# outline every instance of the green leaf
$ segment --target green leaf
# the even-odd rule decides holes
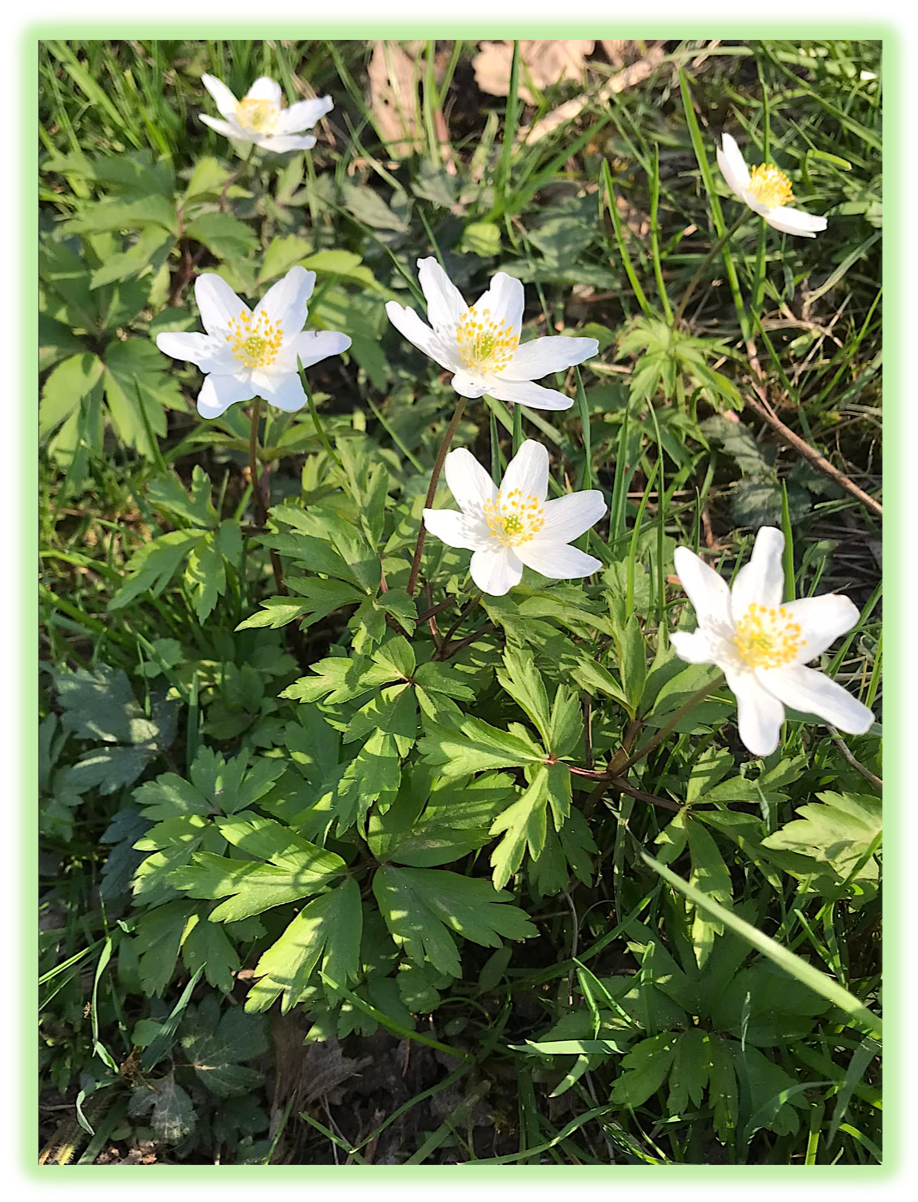
[[[570,811],[571,792],[569,771],[564,764],[541,765],[534,773],[530,784],[521,797],[498,816],[491,826],[491,835],[503,834],[503,838],[494,849],[490,858],[495,888],[500,889],[519,868],[526,850],[534,860],[538,860],[545,846],[547,827],[547,815],[550,807],[555,830],[560,830]]]
[[[429,962],[435,970],[458,978],[461,974],[460,958],[451,930],[482,946],[499,948],[502,936],[513,939],[525,939],[538,933],[523,911],[505,903],[512,895],[504,891],[495,891],[489,882],[436,869],[399,868],[385,866],[378,869],[373,881],[373,891],[392,937],[417,964]]]
[[[417,698],[410,684],[399,684],[384,689],[363,706],[353,717],[344,732],[342,742],[347,743],[363,738],[372,731],[377,731],[393,737],[400,756],[405,757],[417,738],[418,716]]]
[[[193,1102],[187,1092],[175,1082],[173,1071],[166,1076],[151,1084],[144,1082],[137,1087],[129,1102],[127,1114],[134,1118],[150,1113],[152,1130],[155,1139],[165,1144],[177,1144],[195,1132],[196,1118]]]
[[[423,762],[440,768],[443,775],[450,777],[467,776],[474,772],[486,769],[543,764],[547,753],[529,738],[499,730],[480,719],[464,716],[451,727],[428,723],[425,735],[419,742]]]
[[[221,1012],[216,998],[212,994],[205,997],[198,1007],[190,1007],[184,1024],[181,1045],[186,1058],[201,1082],[213,1093],[220,1097],[229,1097],[249,1093],[259,1086],[262,1079],[260,1074],[242,1063],[260,1057],[269,1047],[267,1023],[263,1016],[247,1013],[241,1006],[232,1006]]]
[[[378,665],[362,658],[329,657],[318,661],[310,666],[314,676],[301,677],[281,693],[282,697],[308,702],[314,702],[325,697],[330,705],[336,705],[359,698],[392,680],[391,667]]]
[[[133,201],[109,200],[89,205],[81,216],[65,223],[61,231],[68,236],[75,233],[91,234],[109,231],[117,232],[134,230],[150,225],[159,226],[177,238],[179,233],[175,206],[164,196],[153,193]]]
[[[230,993],[233,987],[234,975],[240,968],[240,962],[232,943],[221,926],[207,921],[203,914],[195,914],[188,920],[181,948],[183,962],[188,970],[193,973],[201,967],[209,984],[225,993]]]
[[[674,1059],[677,1037],[673,1032],[664,1032],[637,1043],[622,1060],[622,1072],[615,1082],[612,1093],[612,1100],[632,1108],[640,1106],[660,1089],[667,1077]]]
[[[382,808],[389,804],[398,792],[401,780],[400,754],[397,736],[377,729],[369,737],[355,758],[344,769],[333,789],[333,808],[338,820],[337,833],[339,837],[356,822],[361,823],[371,806],[377,801]]]
[[[146,486],[146,496],[150,504],[188,521],[197,526],[210,529],[217,524],[217,514],[211,502],[211,481],[200,465],[195,465],[192,474],[191,495],[187,492],[176,473],[171,472],[153,477]]]
[[[797,807],[800,818],[791,821],[762,841],[764,847],[804,855],[818,862],[828,864],[841,879],[847,880],[869,850],[882,835],[882,805],[880,800],[869,795],[828,791],[817,794],[819,800]]]
[[[180,530],[163,535],[146,544],[133,554],[125,567],[130,577],[111,598],[108,604],[109,611],[121,609],[145,594],[155,597],[159,596],[169,584],[176,571],[190,553],[207,536],[204,530],[184,531]]]
[[[189,865],[176,869],[170,876],[171,883],[193,897],[210,900],[225,898],[209,915],[210,922],[231,922],[250,917],[282,904],[295,901],[325,889],[346,871],[344,861],[334,853],[324,851],[277,822],[244,811],[231,818],[218,818],[215,823],[222,837],[252,858],[246,860],[232,859],[206,852],[196,853]]]
[[[693,820],[686,823],[686,832],[692,865],[689,880],[694,887],[721,904],[727,906],[732,906],[732,887],[729,872],[709,831]],[[723,934],[723,927],[705,910],[696,908],[692,928],[692,939],[696,958],[699,968],[703,966],[711,952],[715,935]]]
[[[174,244],[174,236],[169,230],[156,225],[149,225],[142,229],[138,239],[126,250],[110,256],[101,267],[92,272],[91,285],[93,289],[138,275],[156,272],[168,257]]]
[[[416,768],[405,780],[395,802],[383,814],[376,810],[370,815],[367,839],[374,856],[381,862],[390,861],[415,867],[432,867],[451,862],[482,846],[490,840],[489,826],[494,814],[505,806],[514,794],[512,778],[507,774],[486,773],[472,781],[438,782],[431,788],[428,772]]]
[[[258,758],[250,768],[246,753],[226,760],[221,754],[208,747],[200,747],[190,770],[191,782],[173,773],[163,774],[135,789],[134,796],[146,818],[162,820],[187,814],[209,815],[216,813],[232,814],[258,801],[272,786],[286,768],[281,760]]]
[[[696,1027],[682,1033],[677,1037],[669,1087],[668,1110],[671,1115],[681,1115],[690,1104],[696,1108],[701,1105],[711,1069],[711,1035],[700,1028]]]
[[[39,415],[39,432],[43,438],[53,432],[78,408],[82,399],[89,394],[101,378],[103,366],[98,356],[87,352],[73,355],[62,362],[50,373],[43,387]]]
[[[181,899],[168,902],[149,911],[138,920],[135,930],[135,941],[140,951],[138,969],[142,986],[147,996],[161,996],[172,978],[187,922],[196,909],[190,903]]]
[[[213,211],[202,213],[185,226],[185,236],[201,243],[219,259],[232,261],[244,258],[258,247],[257,239],[251,228],[227,213]]]
[[[548,697],[541,675],[536,667],[531,651],[517,646],[508,646],[503,656],[504,670],[497,669],[497,678],[504,690],[509,693],[537,728],[545,746],[550,748],[549,735],[550,719]]]
[[[836,981],[735,914],[646,854],[641,852],[642,859],[670,884],[688,897],[696,905],[708,910],[712,917],[738,934],[790,975],[838,1007],[854,1021],[861,1023],[876,1035],[882,1034],[882,1023],[872,1011]]]
[[[277,941],[263,953],[254,970],[254,976],[261,978],[250,991],[246,1003],[246,1011],[265,1010],[282,994],[281,1013],[286,1013],[297,1003],[317,965],[332,980],[343,984],[358,977],[362,918],[359,886],[354,878],[349,878],[338,888],[313,900],[300,911]]]
[[[304,619],[299,623],[303,628],[312,625],[343,606],[362,601],[364,596],[351,585],[335,580],[313,579],[307,580],[287,579],[288,586],[304,597],[305,601],[299,602],[290,597],[272,597],[260,602],[264,611],[252,615],[237,626],[237,630],[265,627],[278,628],[298,619]]]
[[[126,341],[113,340],[104,351],[105,372],[103,382],[107,404],[116,430],[120,438],[149,459],[156,460],[158,450],[151,443],[147,433],[148,426],[155,437],[160,438],[166,435],[166,416],[163,408],[186,409],[177,378],[167,373],[168,360],[153,343],[140,338],[131,338]]]
[[[713,1036],[710,1041],[710,1064],[709,1068],[710,1094],[714,1109],[714,1127],[719,1137],[724,1143],[729,1144],[733,1142],[738,1116],[738,1095],[736,1077],[732,1055],[728,1044],[718,1037]]]

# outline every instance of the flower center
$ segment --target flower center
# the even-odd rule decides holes
[[[232,344],[231,348],[234,358],[248,368],[261,368],[269,366],[274,363],[283,341],[283,328],[277,323],[271,322],[263,313],[259,313],[254,320],[247,311],[242,310],[237,318],[232,318],[229,323],[229,332],[226,337],[226,341]]]
[[[531,540],[544,527],[544,505],[535,495],[522,493],[521,489],[514,489],[507,493],[499,492],[495,501],[488,500],[484,501],[484,516],[491,533],[490,537],[497,540],[501,546],[518,546]]]
[[[460,356],[466,367],[482,371],[499,372],[504,370],[519,344],[519,333],[510,326],[506,319],[496,322],[491,318],[489,308],[479,312],[468,308],[458,323],[456,334]]]
[[[236,112],[237,121],[242,128],[254,133],[270,133],[276,125],[280,112],[279,108],[271,100],[246,98],[237,103]]]
[[[752,603],[736,627],[733,641],[742,659],[751,667],[768,669],[784,666],[796,660],[800,648],[806,645],[806,640],[801,638],[801,628],[783,606],[776,609]]]
[[[787,176],[772,164],[759,164],[752,171],[748,189],[758,202],[769,207],[781,207],[793,200],[792,186]]]

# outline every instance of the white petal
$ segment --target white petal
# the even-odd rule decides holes
[[[259,100],[268,100],[279,108],[282,103],[282,91],[280,85],[270,77],[262,76],[253,83],[246,94],[246,99]]]
[[[451,381],[453,389],[460,395],[470,399],[476,399],[482,396],[486,390],[489,390],[484,378],[480,375],[457,369]]]
[[[602,567],[602,561],[572,546],[544,541],[534,540],[514,548],[519,559],[527,566],[547,577],[554,579],[579,578],[590,574]]]
[[[238,319],[242,313],[249,314],[249,310],[232,289],[219,275],[212,273],[203,273],[195,280],[195,294],[203,323],[208,334],[225,337],[231,319]]]
[[[513,381],[532,381],[583,362],[597,353],[599,344],[596,339],[553,336],[535,339],[517,348],[507,365],[500,373],[502,379]]]
[[[351,345],[350,337],[342,333],[331,331],[303,331],[284,343],[275,365],[277,370],[297,372],[297,356],[305,369],[326,358],[346,351]]]
[[[769,208],[764,215],[766,222],[778,231],[794,235],[814,238],[816,233],[825,230],[827,226],[826,218],[809,214],[796,209],[785,207]]]
[[[558,391],[545,388],[535,383],[504,380],[502,376],[490,375],[486,378],[486,384],[483,390],[496,399],[515,403],[538,409],[557,411],[571,408],[574,402],[572,397],[568,397]]]
[[[236,115],[237,102],[236,98],[229,88],[219,79],[212,75],[206,73],[201,76],[201,81],[210,94],[222,116],[226,118],[232,118]]]
[[[497,494],[497,489],[489,474],[471,453],[463,448],[447,453],[444,465],[444,472],[448,487],[462,510],[471,516],[482,515],[485,501],[495,501]]]
[[[748,168],[735,140],[729,133],[723,133],[722,138],[722,147],[717,150],[717,161],[724,178],[733,192],[743,200],[742,191],[748,187],[751,177]]]
[[[819,671],[799,665],[791,667],[769,670],[757,670],[757,676],[770,693],[795,710],[814,715],[850,734],[864,734],[875,721],[872,712],[837,683]]]
[[[289,270],[283,278],[272,286],[262,299],[255,312],[255,316],[262,313],[271,321],[280,324],[285,336],[291,336],[302,330],[308,314],[308,301],[312,294],[316,278],[315,272],[306,270],[301,266],[295,266]]]
[[[524,305],[524,287],[520,280],[503,272],[498,272],[492,278],[489,288],[475,304],[474,309],[479,312],[486,308],[490,310],[490,319],[496,323],[506,320],[510,328],[518,332],[521,328]]]
[[[713,623],[732,627],[730,607],[730,589],[725,580],[712,568],[686,547],[677,547],[674,553],[674,564],[677,576],[692,604],[699,624]]]
[[[163,332],[156,337],[156,345],[160,351],[173,358],[193,363],[208,372],[214,370],[217,363],[225,363],[233,358],[225,352],[226,343],[205,334],[193,333]]]
[[[423,512],[424,524],[428,531],[450,547],[476,550],[487,549],[493,542],[490,530],[482,521],[461,512],[443,509],[437,510],[424,508]]]
[[[428,312],[428,320],[435,330],[453,331],[462,315],[467,311],[467,306],[462,296],[435,257],[428,257],[417,261],[420,286],[427,302]]]
[[[670,633],[669,638],[674,650],[679,658],[688,663],[715,663],[716,650],[703,630],[699,629],[693,632],[678,631]]]
[[[586,490],[546,502],[544,506],[544,525],[534,541],[547,540],[564,543],[573,541],[600,520],[607,508],[602,493],[598,490]]]
[[[486,550],[478,550],[471,556],[470,571],[473,581],[480,590],[488,595],[499,596],[505,595],[511,588],[518,584],[522,576],[523,565],[510,548],[502,548],[496,551]]]
[[[448,370],[457,371],[460,365],[458,355],[455,351],[451,353],[435,332],[420,319],[413,309],[399,305],[395,302],[389,301],[385,307],[388,318],[397,329],[415,346]]]
[[[859,610],[849,598],[835,594],[827,594],[787,603],[783,608],[801,627],[801,638],[806,641],[801,647],[796,663],[808,663],[826,650],[839,636],[852,628],[859,618]]]
[[[734,620],[740,622],[752,602],[772,608],[780,606],[783,598],[784,576],[782,557],[785,542],[783,533],[775,527],[761,527],[758,531],[750,561],[738,571],[733,585],[731,607]]]
[[[324,97],[299,101],[283,109],[275,127],[275,133],[280,134],[288,134],[297,133],[311,128],[323,117],[334,108],[331,96]]]
[[[200,415],[209,419],[218,417],[232,404],[252,399],[255,395],[255,390],[247,379],[242,380],[235,376],[223,375],[207,375],[197,399],[197,408]]]
[[[285,375],[255,372],[251,383],[268,403],[286,412],[295,412],[307,404],[307,396],[297,374]]]
[[[253,137],[233,122],[225,121],[204,114],[199,115],[201,121],[222,135],[228,138],[251,141]]]
[[[544,445],[532,439],[526,439],[521,445],[519,450],[509,463],[500,485],[501,497],[506,498],[511,491],[518,490],[525,496],[533,496],[540,502],[544,500],[548,491],[549,454]]]
[[[727,683],[736,696],[738,708],[738,728],[741,741],[754,756],[763,757],[772,753],[778,745],[784,712],[781,702],[761,685],[751,671],[734,671],[725,667]]]
[[[286,134],[262,136],[257,143],[266,151],[279,154],[294,151],[312,149],[316,144],[316,138],[311,135],[298,135]]]

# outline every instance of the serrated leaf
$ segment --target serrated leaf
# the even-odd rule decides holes
[[[438,971],[458,978],[461,974],[460,958],[451,930],[482,946],[500,947],[502,936],[513,939],[525,939],[538,933],[521,909],[505,904],[512,895],[504,891],[495,891],[489,882],[436,869],[399,868],[385,866],[378,869],[373,881],[373,890],[391,936],[417,964],[428,962]]]
[[[468,776],[474,772],[487,769],[542,764],[547,754],[530,739],[498,729],[479,719],[464,715],[452,728],[429,722],[424,736],[419,742],[423,762],[438,767],[443,775],[449,777]]]
[[[711,834],[699,823],[689,821],[686,825],[686,834],[691,857],[690,883],[719,903],[726,906],[732,905],[732,886],[729,872]],[[723,926],[700,908],[696,906],[692,928],[692,938],[697,964],[702,967],[710,954],[715,936],[723,933]]]
[[[169,584],[179,567],[207,533],[202,530],[178,530],[163,535],[142,546],[131,558],[125,567],[130,577],[111,598],[107,607],[112,611],[121,609],[148,592],[153,597],[159,596]]]
[[[338,888],[313,900],[300,911],[277,941],[263,953],[254,970],[254,975],[261,978],[251,990],[246,1001],[246,1011],[266,1009],[282,994],[281,1013],[286,1013],[296,1004],[317,965],[332,980],[343,985],[358,976],[362,918],[359,886],[354,878],[350,878]]]
[[[306,627],[317,622],[343,606],[363,601],[364,595],[351,585],[337,580],[311,579],[294,579],[287,580],[289,587],[305,598],[299,603],[294,597],[273,597],[259,602],[264,608],[239,624],[237,630],[265,627],[278,628],[300,618],[300,625]]]
[[[615,1082],[612,1093],[612,1100],[633,1108],[641,1105],[660,1089],[667,1077],[675,1055],[676,1035],[671,1032],[664,1032],[635,1044],[621,1062],[622,1072]]]
[[[295,901],[325,889],[346,871],[344,861],[334,853],[322,850],[280,823],[244,811],[232,818],[216,819],[217,828],[225,839],[248,855],[249,859],[232,859],[207,852],[195,853],[190,864],[176,869],[170,876],[170,882],[193,897],[210,900],[225,898],[209,915],[210,922],[233,922],[256,915],[282,904]]]

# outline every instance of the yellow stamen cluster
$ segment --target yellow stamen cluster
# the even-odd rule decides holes
[[[236,117],[239,124],[244,129],[257,134],[268,134],[275,128],[281,110],[272,101],[265,99],[253,99],[248,97],[237,103],[236,110]]]
[[[759,164],[752,171],[748,189],[758,202],[769,207],[782,207],[793,200],[792,186],[787,176],[772,164]]]
[[[801,638],[802,630],[785,607],[771,608],[753,602],[737,625],[733,640],[742,658],[750,667],[768,669],[784,666],[796,660],[800,648],[806,645],[806,640]]]
[[[531,540],[544,526],[544,506],[536,496],[523,494],[520,489],[514,489],[506,494],[499,492],[495,501],[484,501],[484,515],[492,537],[504,546],[518,546]]]
[[[232,344],[233,357],[248,368],[261,368],[270,366],[275,360],[283,342],[283,330],[279,323],[272,322],[262,313],[258,313],[254,319],[246,310],[242,310],[237,318],[232,318],[229,323],[229,332],[226,337],[226,341]]]
[[[489,308],[479,312],[474,309],[468,309],[458,323],[456,334],[460,356],[467,367],[483,371],[498,372],[503,371],[519,344],[519,332],[513,329],[505,318],[496,323],[491,317]]]

